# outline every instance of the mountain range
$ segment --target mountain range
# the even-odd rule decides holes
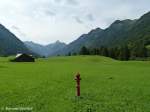
[[[41,56],[45,56],[46,57],[51,56],[56,52],[57,52],[61,49],[62,49],[67,45],[65,43],[58,41],[57,41],[54,43],[46,45],[42,45],[35,43],[31,41],[27,41],[23,43],[27,46],[27,48],[40,55]]]
[[[70,52],[71,53],[77,53],[80,51],[81,47],[85,46],[89,48],[98,48],[102,46],[110,47],[114,47],[124,45],[134,46],[135,44],[145,42],[149,43],[150,41],[150,12],[148,12],[138,19],[134,20],[127,19],[125,20],[117,20],[109,26],[109,27],[105,29],[97,28],[91,31],[87,34],[85,34],[81,35],[78,39],[72,42],[63,48],[53,54],[54,55],[64,55]]]
[[[83,46],[90,48],[98,48],[102,46],[111,47],[115,47],[124,45],[133,46],[137,44],[144,43],[150,44],[150,11],[142,16],[138,19],[132,20],[128,19],[124,20],[117,20],[111,24],[108,28],[104,29],[98,28],[91,30],[89,33],[81,35],[78,39],[74,41],[69,44],[66,44],[62,42],[58,41],[54,43],[47,45],[42,45],[32,42],[28,42],[30,41],[23,42],[20,40],[12,33],[2,25],[0,25],[0,55],[13,55],[19,53],[34,53],[38,55],[48,57],[48,56],[65,55],[69,53],[78,53]]]

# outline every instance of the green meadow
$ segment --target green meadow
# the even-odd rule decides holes
[[[149,112],[150,110],[150,61],[117,61],[109,58],[97,56],[76,56],[72,57],[54,57],[46,59],[37,59],[35,63],[18,63],[8,62],[9,58],[0,58],[0,112]],[[81,96],[76,98],[76,83],[74,79],[77,72],[80,72],[82,80],[81,81]],[[33,108],[30,110],[7,110],[7,108],[22,108],[28,108],[26,107]]]

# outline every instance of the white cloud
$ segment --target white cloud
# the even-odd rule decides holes
[[[99,27],[104,28],[108,27],[114,20],[119,19],[127,19],[125,18],[133,19],[138,18],[143,14],[149,11],[150,11],[150,6],[149,8],[150,1],[148,0],[92,0],[12,0],[2,0],[0,6],[0,22],[8,28],[13,32],[22,40],[29,40],[44,44],[52,43],[53,42],[57,40],[60,40],[68,43],[77,38],[84,33],[86,33],[92,29],[93,28]]]

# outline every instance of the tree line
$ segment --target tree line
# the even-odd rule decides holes
[[[75,53],[71,54],[72,53],[67,54],[70,56],[71,55],[98,55],[102,56],[111,57],[111,58],[124,61],[129,60],[144,59],[148,57],[149,57],[148,49],[144,46],[146,45],[139,45],[137,46],[131,47],[127,46],[123,46],[110,48],[102,46],[98,48],[89,48],[84,46],[81,48],[79,53]]]

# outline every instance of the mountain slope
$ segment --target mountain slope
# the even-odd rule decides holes
[[[137,20],[135,24],[133,25],[131,30],[130,31],[128,35],[128,37],[126,41],[126,42],[131,44],[136,43],[134,44],[138,43],[142,43],[146,44],[145,43],[149,44],[150,42],[150,12],[149,12],[145,14],[141,17],[141,18]]]
[[[71,43],[64,48],[54,53],[53,55],[58,55],[56,54],[63,55],[64,55],[70,52],[73,53],[75,52],[78,53],[83,45],[84,46],[91,48],[97,48],[101,46],[112,47],[124,45],[124,44],[133,46],[134,45],[138,42],[138,43],[147,41],[146,42],[150,43],[150,12],[147,13],[140,18],[136,20],[131,20],[127,19],[122,21],[118,20],[117,20],[113,23],[106,29],[103,30],[99,28],[93,30],[87,34],[85,34],[80,37],[76,40]]]
[[[18,53],[31,53],[21,40],[20,40],[12,33],[2,25],[0,23],[0,55],[16,55]]]
[[[47,54],[45,51],[45,47],[44,46],[30,41],[27,41],[23,43],[25,44],[27,48],[36,53],[40,55],[41,56],[46,56]]]

